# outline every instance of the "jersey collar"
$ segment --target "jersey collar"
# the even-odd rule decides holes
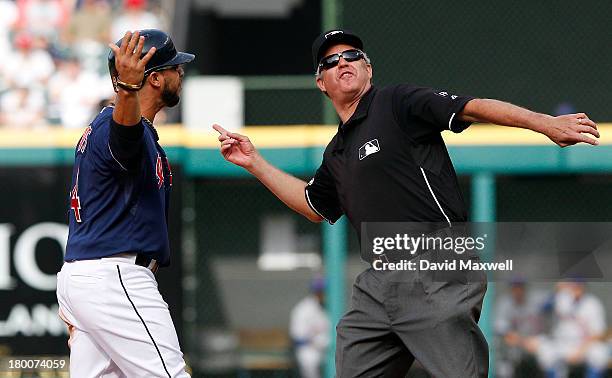
[[[339,124],[339,130],[344,130],[354,123],[364,118],[368,115],[369,108],[373,99],[377,89],[372,85],[370,89],[365,93],[359,101],[356,111],[353,114],[344,124],[341,121]]]
[[[146,124],[153,134],[155,138],[155,141],[159,141],[159,137],[157,132],[152,122],[145,117],[143,115],[142,118],[143,119],[145,124]]]
[[[159,141],[159,136],[152,122],[145,117],[143,116],[141,116],[142,119],[147,126],[151,131],[153,134],[155,138],[155,141]],[[115,105],[114,103],[110,103],[108,106],[104,107],[101,111],[102,112],[107,108],[109,108],[114,109]]]

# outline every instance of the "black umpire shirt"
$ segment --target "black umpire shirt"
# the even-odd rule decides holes
[[[459,96],[443,91],[409,85],[396,85],[378,89],[373,87],[361,98],[355,112],[347,122],[339,125],[338,131],[325,150],[322,163],[305,189],[306,198],[309,205],[315,212],[332,224],[345,213],[359,235],[362,222],[443,222],[450,225],[454,222],[466,222],[467,214],[455,171],[440,132],[446,130],[461,132],[471,124],[459,120],[457,115],[473,97]]]

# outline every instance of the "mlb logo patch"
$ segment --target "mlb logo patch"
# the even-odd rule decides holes
[[[378,139],[374,139],[372,140],[367,142],[362,146],[360,147],[359,152],[359,160],[362,160],[368,156],[372,154],[376,153],[380,151],[380,147]]]

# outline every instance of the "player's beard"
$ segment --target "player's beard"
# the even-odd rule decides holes
[[[172,107],[176,106],[179,102],[180,101],[180,97],[178,89],[173,91],[174,90],[170,90],[167,86],[162,91],[162,100],[164,103],[166,107]]]

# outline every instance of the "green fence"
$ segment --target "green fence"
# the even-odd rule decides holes
[[[607,77],[612,56],[609,20],[612,9],[612,2],[593,0],[580,1],[493,1],[479,0],[457,1],[412,1],[322,0],[322,26],[326,30],[341,26],[351,29],[363,38],[366,50],[373,63],[375,85],[407,82],[475,96],[502,99],[546,113],[569,112],[573,109],[589,113],[591,118],[599,121],[612,119],[612,109],[609,105]],[[246,124],[295,124],[307,119],[316,122],[333,123],[334,117],[325,118],[324,107],[317,99],[313,76],[307,75],[296,80],[295,89],[276,91],[251,90],[246,86]],[[303,90],[304,80],[312,82],[312,91]],[[295,95],[295,102],[288,99]]]
[[[604,77],[611,61],[609,16],[612,12],[612,3],[593,0],[578,2],[566,0],[552,2],[543,0],[495,1],[476,0],[460,1],[410,1],[392,0],[381,2],[358,0],[346,0],[344,4],[341,22],[344,26],[359,32],[364,36],[366,47],[374,64],[375,77],[379,83],[408,81],[480,96],[504,99],[545,112],[552,112],[561,102],[567,102],[592,114],[594,119],[612,119],[612,110],[603,94],[607,92]]]

